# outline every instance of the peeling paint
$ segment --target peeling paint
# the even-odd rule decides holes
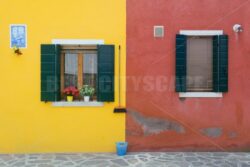
[[[183,126],[176,122],[165,119],[158,118],[148,117],[142,115],[138,112],[130,110],[128,110],[128,114],[131,115],[134,120],[142,127],[145,136],[146,135],[151,135],[158,134],[165,131],[174,131],[178,133],[185,133],[185,129]]]
[[[229,132],[228,134],[229,138],[235,138],[239,135],[235,132]]]
[[[222,128],[214,127],[212,128],[205,128],[201,130],[202,133],[207,136],[213,138],[217,138],[221,136],[222,134],[222,130],[223,132]]]
[[[139,132],[141,131],[135,130],[126,130],[126,135],[133,136],[139,136],[143,134]]]

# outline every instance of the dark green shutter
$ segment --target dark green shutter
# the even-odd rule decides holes
[[[60,99],[60,46],[57,45],[43,44],[41,46],[41,101],[49,102],[52,101],[59,101]]]
[[[217,36],[214,36],[213,39],[213,91],[216,92],[228,92],[228,36],[226,35],[221,35]]]
[[[115,49],[114,45],[99,45],[98,48],[98,86],[97,97],[98,101],[105,102],[113,102],[114,100],[114,49]]]
[[[187,46],[187,37],[184,35],[176,35],[176,92],[186,92],[186,70],[187,52],[186,50]]]

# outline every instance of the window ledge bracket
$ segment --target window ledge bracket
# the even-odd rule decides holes
[[[103,107],[104,105],[104,103],[102,102],[94,102],[96,101],[90,102],[76,102],[78,101],[74,102],[68,102],[64,101],[62,102],[53,102],[52,105],[54,107]]]
[[[220,93],[214,92],[180,92],[179,95],[180,98],[221,98],[223,97],[223,93],[219,92]]]

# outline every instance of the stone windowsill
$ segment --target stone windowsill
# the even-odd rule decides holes
[[[221,98],[223,97],[223,93],[207,92],[181,92],[180,94],[179,92],[179,97],[184,98]]]
[[[90,102],[78,101],[69,102],[65,101],[62,101],[58,102],[54,102],[53,101],[52,106],[57,107],[103,107],[104,105],[104,103],[103,102],[91,101]]]

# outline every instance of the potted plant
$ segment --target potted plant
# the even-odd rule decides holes
[[[85,102],[89,102],[90,97],[94,95],[95,91],[96,90],[92,87],[88,85],[83,85],[83,86],[80,90],[80,94],[84,99]]]
[[[67,101],[70,102],[72,102],[74,98],[74,97],[79,95],[79,93],[78,89],[72,86],[65,88],[63,92],[66,97],[67,97]]]

